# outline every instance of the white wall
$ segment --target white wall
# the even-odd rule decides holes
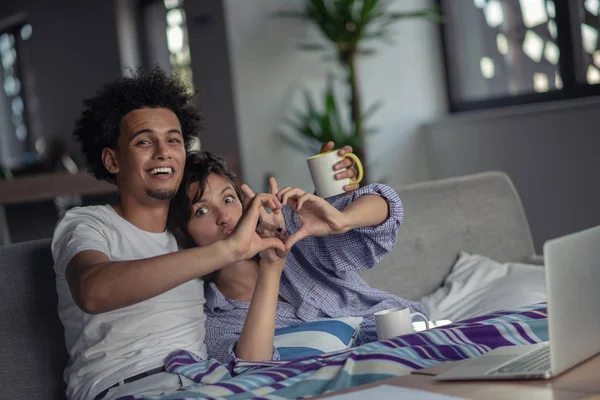
[[[266,173],[274,173],[281,184],[313,189],[305,161],[306,155],[279,140],[277,131],[294,105],[301,105],[299,90],[303,85],[318,89],[322,88],[327,71],[333,68],[335,64],[325,62],[316,54],[298,50],[295,46],[300,40],[316,37],[314,29],[305,22],[270,18],[269,14],[276,11],[302,8],[303,0],[227,0],[225,6],[234,95],[243,171],[247,182],[258,190],[264,190]],[[370,139],[367,145],[367,155],[372,162],[370,166],[372,180],[386,179],[391,184],[403,184],[428,179],[430,175],[418,127],[422,123],[444,114],[446,110],[441,51],[437,25],[423,20],[406,20],[395,25],[395,45],[378,45],[378,55],[360,62],[360,78],[365,105],[380,99],[386,103],[369,122],[380,128],[380,133]],[[413,10],[431,5],[433,1],[413,0],[398,0],[393,3],[394,10]]]

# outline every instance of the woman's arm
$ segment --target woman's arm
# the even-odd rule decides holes
[[[280,279],[286,259],[284,258],[274,261],[270,261],[263,258],[260,263],[260,267],[259,274],[252,298],[250,307],[239,339],[235,347],[235,354],[237,358],[247,361],[261,361],[273,359],[274,347],[274,335],[276,322],[277,302],[278,302]]]
[[[364,227],[371,227],[376,226],[386,221],[389,216],[389,207],[387,201],[383,198],[377,195],[363,195],[343,209],[341,213],[345,216],[347,230],[351,230]]]
[[[303,259],[303,264],[318,268],[324,268],[335,271],[361,270],[372,268],[396,245],[398,231],[404,214],[402,204],[396,192],[390,187],[380,184],[370,184],[350,194],[337,196],[327,199],[331,208],[337,210],[341,216],[336,218],[341,223],[333,224],[334,228],[331,232],[323,236],[313,236],[302,234],[302,240],[296,243],[291,250],[292,256]],[[302,217],[297,215],[292,207],[284,205],[283,212],[289,232],[292,236],[301,230],[303,224]],[[285,247],[290,247],[288,242]]]

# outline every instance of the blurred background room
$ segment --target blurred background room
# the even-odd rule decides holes
[[[101,84],[131,73],[134,68],[155,66],[177,73],[198,96],[198,105],[204,109],[205,128],[195,146],[219,154],[254,190],[265,190],[268,177],[274,175],[281,184],[313,190],[305,159],[318,151],[320,143],[334,138],[337,145],[351,144],[365,162],[369,182],[384,182],[396,188],[414,183],[493,170],[506,172],[515,184],[528,217],[537,250],[550,238],[600,224],[600,156],[600,134],[595,127],[600,110],[599,0],[102,0],[2,0],[0,13],[0,245],[50,237],[62,212],[73,206],[114,202],[117,188],[87,175],[85,162],[71,133],[85,98],[92,96]]]

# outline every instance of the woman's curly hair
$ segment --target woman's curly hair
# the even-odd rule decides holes
[[[168,215],[167,228],[176,238],[180,248],[191,248],[196,246],[193,240],[190,236],[187,227],[193,212],[193,204],[199,201],[204,194],[206,187],[208,177],[211,173],[219,176],[229,181],[240,201],[243,201],[244,195],[241,189],[241,181],[233,171],[228,169],[223,159],[208,152],[190,152],[187,157],[183,178],[179,190],[175,196],[171,201]],[[191,198],[190,185],[196,182],[200,183],[196,193]]]
[[[81,142],[81,149],[87,160],[88,169],[98,178],[115,184],[115,176],[106,170],[102,161],[101,156],[103,149],[107,147],[116,149],[120,133],[120,124],[123,117],[130,112],[142,108],[165,108],[171,110],[177,117],[181,125],[183,138],[187,150],[193,137],[197,137],[201,128],[202,119],[201,111],[194,102],[195,97],[176,76],[170,76],[159,68],[156,67],[150,70],[139,69],[130,77],[123,77],[103,86],[94,97],[84,100],[84,110],[77,120],[74,135]]]

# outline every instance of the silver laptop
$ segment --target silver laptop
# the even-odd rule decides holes
[[[548,379],[558,375],[600,352],[600,226],[548,241],[544,246],[546,288],[548,312],[548,327],[549,341],[539,344],[501,347],[471,360],[465,361],[453,368],[435,377],[436,380],[485,380],[508,379]]]

